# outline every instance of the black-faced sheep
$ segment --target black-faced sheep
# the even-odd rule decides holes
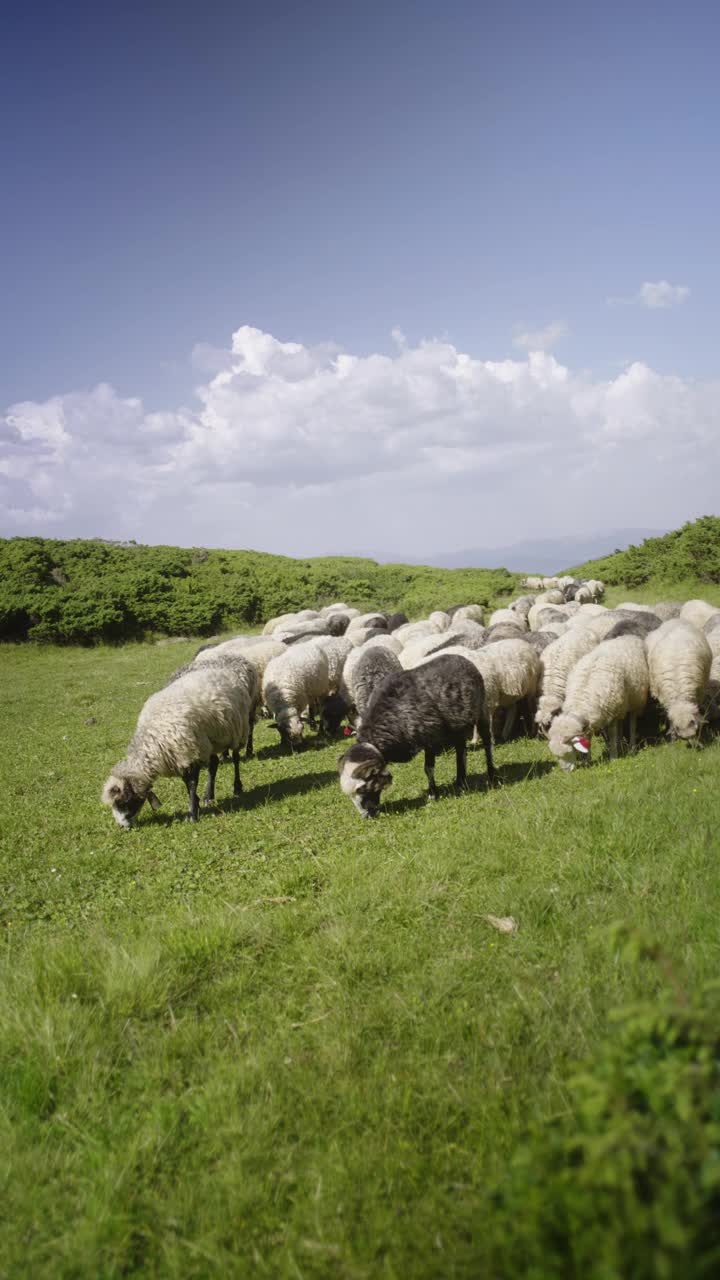
[[[456,749],[456,786],[465,786],[467,741],[476,724],[480,726],[490,782],[495,781],[490,730],[482,678],[471,662],[454,655],[443,655],[424,666],[390,676],[379,686],[368,708],[356,744],[341,757],[339,764],[341,790],[351,799],[363,818],[377,815],[382,792],[393,780],[386,767],[388,763],[409,761],[420,751],[424,751],[429,798],[437,796],[434,772],[436,755],[449,747]]]

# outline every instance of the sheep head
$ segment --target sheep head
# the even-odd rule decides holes
[[[341,789],[351,799],[363,819],[377,816],[382,791],[392,783],[392,776],[385,768],[383,757],[377,748],[365,743],[357,743],[340,757],[338,764]]]

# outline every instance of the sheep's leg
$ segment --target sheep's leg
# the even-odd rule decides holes
[[[428,782],[428,798],[434,800],[437,798],[437,790],[434,772],[436,757],[436,753],[429,748],[425,750],[425,771]]]
[[[506,709],[504,725],[502,731],[502,740],[507,743],[516,723],[518,704],[514,703]]]
[[[492,750],[492,738],[489,721],[487,719],[479,720],[477,727],[479,730],[484,749],[487,767],[488,781],[490,785],[494,785],[496,780],[497,776],[493,761]]]
[[[628,719],[628,743],[630,752],[634,752],[636,748],[637,728],[637,714],[630,712]]]
[[[184,772],[183,777],[188,793],[189,799],[189,810],[187,816],[187,821],[196,822],[198,819],[199,805],[197,795],[197,791],[200,769],[200,765],[196,763],[192,765]]]
[[[309,705],[307,711],[307,723],[309,727],[315,729],[317,725],[317,705],[313,703],[314,704]]]
[[[235,748],[232,753],[232,757],[234,772],[233,793],[233,797],[236,798],[240,796],[242,792],[242,784],[240,779],[239,766],[239,751]]]
[[[480,737],[478,727],[476,723],[473,729],[473,734],[471,740],[471,746],[477,746],[480,741]]]
[[[206,805],[214,801],[215,797],[215,781],[219,763],[218,756],[214,754],[210,756],[208,767],[208,776],[206,788],[203,797],[202,804]]]
[[[608,749],[609,758],[614,759],[618,759],[619,749],[619,725],[617,720],[613,720],[607,728],[606,733],[606,738]]]
[[[456,775],[455,786],[459,789],[464,789],[467,785],[467,745],[464,739],[456,744]]]
[[[254,754],[254,745],[253,741],[255,718],[253,713],[250,719],[248,736],[246,746],[246,753],[245,751],[246,760],[252,758]]]

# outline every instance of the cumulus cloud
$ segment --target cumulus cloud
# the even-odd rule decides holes
[[[416,556],[459,546],[505,544],[536,532],[561,533],[614,524],[666,526],[713,507],[719,478],[720,386],[683,381],[635,362],[610,381],[591,380],[538,349],[519,359],[489,362],[435,338],[413,346],[397,337],[393,354],[353,355],[330,343],[311,347],[243,325],[213,363],[215,373],[198,387],[196,408],[147,413],[138,397],[123,398],[108,385],[11,406],[0,420],[0,517],[5,534],[41,529],[59,535],[135,537],[140,540],[255,547],[307,555],[370,546]]]
[[[655,282],[644,282],[636,294],[626,297],[612,297],[607,299],[609,305],[638,305],[651,309],[667,309],[685,302],[690,293],[689,287],[682,285],[673,285],[665,280]]]
[[[561,321],[553,321],[541,329],[517,332],[513,340],[514,346],[530,351],[550,351],[568,332],[567,325]]]

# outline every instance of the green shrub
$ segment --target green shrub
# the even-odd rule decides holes
[[[720,1263],[720,984],[715,983],[690,998],[677,989],[661,990],[656,1000],[624,1009],[613,1016],[614,1032],[569,1081],[569,1111],[548,1126],[537,1125],[511,1159],[506,1180],[491,1196],[498,1222],[504,1225],[504,1236],[494,1245],[503,1273],[540,1278],[595,1276],[608,1280],[714,1276]],[[657,947],[630,938],[629,948],[662,964]]]
[[[704,516],[694,522],[687,523],[680,529],[658,538],[647,539],[639,546],[631,546],[610,556],[588,562],[569,571],[583,576],[600,578],[609,585],[623,585],[630,588],[640,586],[652,579],[670,583],[679,582],[689,578],[708,583],[720,583],[720,517]]]
[[[30,538],[0,540],[0,639],[89,643],[139,638],[154,632],[199,635],[251,625],[280,613],[341,599],[363,610],[373,608],[401,609],[416,616],[443,605],[473,602],[488,604],[497,593],[513,590],[516,578],[505,571],[468,570],[448,571],[418,566],[382,565],[365,558],[335,557],[300,560],[254,552],[106,543],[98,540],[65,542]]]

